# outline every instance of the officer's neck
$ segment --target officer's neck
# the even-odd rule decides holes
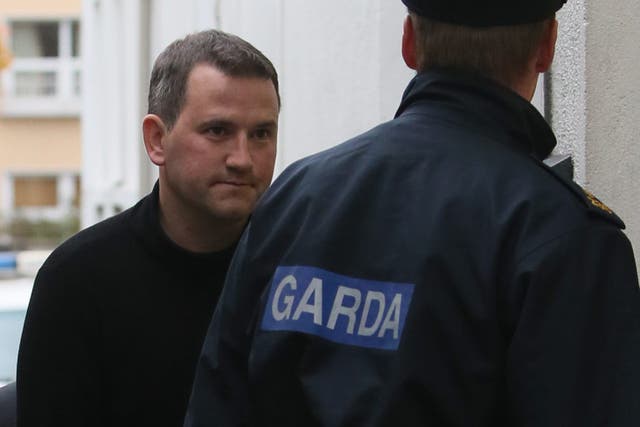
[[[530,102],[532,100],[537,86],[539,73],[535,72],[530,72],[525,75],[522,75],[520,79],[516,82],[510,85],[510,88],[517,93],[526,100]]]

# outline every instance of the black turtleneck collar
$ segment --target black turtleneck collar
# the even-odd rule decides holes
[[[532,104],[508,88],[481,76],[438,70],[418,74],[409,84],[403,95],[403,99],[397,112],[396,117],[411,109],[413,105],[434,102],[440,107],[444,107],[448,112],[457,111],[464,115],[465,122],[472,118],[474,125],[494,130],[499,129],[510,136],[506,141],[517,149],[522,150],[541,161],[550,155],[557,142],[551,129],[543,117]]]
[[[148,250],[164,261],[180,264],[183,268],[196,267],[213,263],[228,264],[235,250],[235,244],[228,248],[221,251],[206,253],[194,253],[179,246],[168,237],[160,225],[159,200],[159,182],[156,182],[151,193],[139,202],[132,210],[131,225],[134,231],[143,241]]]

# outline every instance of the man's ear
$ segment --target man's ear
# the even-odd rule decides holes
[[[145,148],[150,159],[156,166],[163,166],[165,162],[164,149],[164,139],[168,131],[161,118],[154,114],[149,114],[144,117],[142,124],[143,137]]]
[[[414,26],[412,21],[411,16],[407,16],[404,22],[403,28],[402,47],[402,55],[405,62],[408,67],[412,69],[417,70],[417,66],[416,41],[416,36]]]
[[[537,58],[535,66],[535,71],[539,73],[543,73],[549,70],[553,61],[558,32],[558,21],[554,18],[549,24],[546,30],[543,38],[539,45]]]

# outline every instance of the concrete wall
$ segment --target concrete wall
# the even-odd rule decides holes
[[[557,152],[571,155],[575,166],[575,178],[577,182],[584,183],[585,179],[586,155],[585,136],[586,128],[586,80],[585,47],[586,28],[585,7],[584,0],[575,0],[565,5],[558,15],[559,25],[559,33],[554,62],[550,72],[547,116],[550,120],[558,140]]]
[[[590,1],[587,15],[586,60],[587,101],[586,118],[586,146],[587,156],[586,185],[625,220],[628,234],[636,250],[636,258],[640,260],[640,48],[640,3],[636,0],[617,0],[614,8],[609,0]]]
[[[636,258],[640,266],[640,166],[640,145],[637,141],[640,134],[640,87],[637,82],[640,78],[640,11],[637,0],[619,0],[612,9],[612,3],[604,0],[575,0],[568,3],[559,14],[560,34],[551,81],[552,93],[550,104],[553,125],[560,143],[559,151],[572,154],[576,165],[576,180],[594,193],[626,222],[628,235],[636,251]]]

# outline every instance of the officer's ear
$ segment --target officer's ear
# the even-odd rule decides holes
[[[408,67],[414,70],[417,70],[418,64],[417,64],[416,41],[416,35],[414,26],[410,15],[408,15],[404,21],[402,43],[402,55],[405,62]]]
[[[164,123],[160,117],[154,114],[149,114],[144,117],[142,124],[143,137],[145,148],[150,159],[156,166],[163,166],[165,162],[164,141],[168,131]]]
[[[550,21],[545,30],[544,35],[539,45],[537,55],[535,68],[536,72],[541,73],[547,72],[553,61],[558,32],[558,21],[554,18],[550,20]]]

